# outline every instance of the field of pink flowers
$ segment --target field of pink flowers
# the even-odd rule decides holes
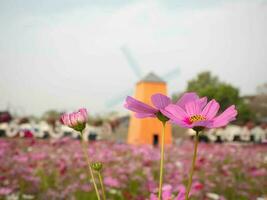
[[[67,138],[57,140],[10,139],[0,139],[0,199],[80,199],[95,199],[95,193],[92,185],[88,183],[86,166],[79,141]],[[251,200],[267,196],[267,146],[261,145],[221,144],[200,144],[193,183],[192,192],[192,199]],[[88,152],[92,161],[100,161],[104,163],[103,175],[108,199],[119,199],[136,200],[149,199],[150,195],[157,192],[158,182],[158,171],[160,155],[160,149],[149,146],[133,146],[125,144],[118,144],[100,141],[89,144]],[[192,158],[193,142],[186,141],[178,146],[166,147],[166,160],[163,190],[166,196],[176,195],[181,187],[186,184],[187,177]]]

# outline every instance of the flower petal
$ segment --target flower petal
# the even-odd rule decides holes
[[[83,108],[79,109],[78,111],[83,117],[84,121],[87,121],[88,119],[88,114],[87,109]]]
[[[191,92],[187,93],[183,94],[183,95],[176,103],[176,105],[180,106],[181,108],[185,109],[185,105],[190,102],[199,99],[198,95],[197,94],[193,92]]]
[[[71,126],[71,121],[70,123],[69,115],[66,113],[64,113],[61,117],[61,121],[64,125],[69,126]]]
[[[162,114],[163,114],[172,120],[177,121],[175,120],[184,121],[187,117],[188,119],[188,116],[186,112],[181,108],[177,105],[173,104],[171,104],[169,105],[163,109],[161,110]]]
[[[205,107],[201,113],[201,115],[205,116],[207,120],[213,119],[216,115],[220,107],[219,103],[215,100],[214,99],[210,101]]]
[[[174,119],[169,121],[173,124],[175,124],[183,128],[192,128],[193,126],[192,125],[185,122],[186,121],[177,120],[179,119]]]
[[[201,99],[197,100],[199,103],[201,111],[205,106],[207,103],[207,97],[202,97],[204,98],[199,98]]]
[[[155,114],[145,113],[135,113],[135,117],[138,118],[143,118],[152,117],[152,118],[157,116]]]
[[[185,107],[186,111],[189,116],[192,116],[200,114],[201,112],[200,106],[201,106],[199,101],[195,100],[197,101],[192,101],[186,104]]]
[[[212,126],[213,122],[209,120],[204,120],[206,121],[201,121],[195,122],[191,124],[191,128],[194,127],[203,127],[210,128]]]
[[[171,99],[168,97],[164,95],[160,94],[154,94],[153,96],[152,94],[151,100],[154,106],[159,109],[162,109],[169,105],[171,103]]]
[[[78,111],[75,115],[75,117],[76,119],[79,124],[83,124],[87,122],[85,121],[88,119],[84,118],[84,116],[79,112]]]
[[[228,124],[230,122],[236,119],[237,114],[237,110],[236,110],[234,105],[233,105],[229,107],[226,110],[218,116],[213,119],[213,123],[211,127],[211,128],[215,128],[224,126]]]
[[[139,113],[154,114],[158,112],[158,110],[149,105],[135,99],[129,96],[126,98],[126,102],[124,106],[124,107],[134,112]]]
[[[70,122],[71,126],[77,126],[78,124],[77,118],[76,117],[76,113],[75,112],[70,114],[69,113]]]

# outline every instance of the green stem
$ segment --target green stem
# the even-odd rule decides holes
[[[190,173],[187,187],[186,192],[186,198],[184,199],[189,200],[189,195],[192,183],[192,180],[194,172],[195,167],[195,163],[197,156],[197,152],[199,137],[199,131],[196,131],[195,141],[194,148],[194,152],[192,162]]]
[[[164,163],[164,152],[165,136],[165,128],[166,122],[162,122],[163,127],[162,128],[161,146],[161,152],[160,167],[160,171],[159,184],[159,188],[158,199],[160,200],[162,199],[161,195],[162,197],[162,187],[163,179]]]
[[[90,162],[87,150],[87,146],[85,140],[84,141],[82,132],[80,132],[82,147],[84,155],[85,158],[89,169],[89,172],[92,178],[93,183],[97,197],[98,200],[100,200],[100,197],[99,192],[97,188],[96,182],[95,181],[94,176],[92,171]]]
[[[105,191],[105,190],[102,177],[100,172],[99,171],[97,172],[98,176],[102,191],[103,199],[104,200],[106,200]]]

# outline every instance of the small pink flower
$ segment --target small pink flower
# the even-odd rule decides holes
[[[183,186],[181,186],[179,190],[178,196],[173,200],[185,200],[186,190],[187,189]]]
[[[227,108],[224,112],[217,116],[216,115],[219,110],[220,106],[218,102],[214,99],[207,103],[200,99],[194,99],[192,98],[190,102],[190,100],[182,106],[177,105],[173,104],[168,105],[162,112],[165,115],[170,118],[172,122],[186,128],[214,128],[221,127],[226,125],[230,122],[236,119],[237,114],[237,110],[236,110],[234,105]]]
[[[24,130],[24,137],[27,138],[33,138],[33,133],[29,130]]]
[[[120,184],[118,180],[114,178],[110,177],[105,177],[104,179],[104,183],[106,186],[113,187],[118,187],[116,188],[120,187]]]
[[[252,169],[250,173],[253,177],[258,177],[262,176],[263,178],[267,173],[267,171],[266,170],[262,168],[263,169]]]
[[[151,194],[149,200],[158,200],[157,196],[155,194]]]
[[[162,199],[165,200],[171,200],[172,198],[172,186],[170,185],[164,185],[162,189],[163,193],[162,191]]]
[[[11,193],[12,193],[13,190],[11,188],[5,187],[0,187],[0,193],[1,197],[3,194],[3,196],[8,195]]]
[[[60,175],[64,175],[66,172],[68,168],[66,162],[63,160],[59,160],[59,162],[57,163],[60,174]]]
[[[172,186],[170,185],[166,185],[163,187],[162,200],[170,200],[174,199],[172,197]],[[186,190],[184,186],[182,185],[178,188],[179,192],[178,196],[173,200],[185,200],[185,194]],[[149,200],[159,200],[157,196],[156,195],[152,193],[151,195],[150,193],[150,197]]]
[[[203,189],[204,187],[204,185],[202,183],[198,182],[194,182],[192,187],[193,187],[194,190],[199,191]]]
[[[61,121],[64,125],[69,126],[69,127],[81,132],[85,127],[86,123],[88,119],[88,117],[87,110],[84,108],[82,108],[75,112],[68,114],[66,113],[61,116]]]

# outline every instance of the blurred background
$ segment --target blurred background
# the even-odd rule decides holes
[[[195,91],[200,95],[219,100],[222,110],[235,103],[239,114],[237,120],[230,126],[215,130],[209,130],[201,138],[203,150],[207,150],[212,156],[221,155],[220,146],[225,144],[232,157],[214,161],[214,165],[221,165],[222,169],[213,173],[222,175],[231,168],[233,185],[228,188],[221,189],[216,181],[206,182],[199,176],[196,182],[195,199],[265,199],[267,194],[267,157],[266,153],[267,127],[267,24],[267,0],[222,0],[218,1],[176,0],[131,0],[127,1],[117,0],[104,1],[84,0],[41,0],[15,1],[1,0],[0,6],[0,173],[0,198],[34,199],[94,199],[90,185],[84,185],[84,191],[79,191],[73,184],[73,178],[66,178],[64,170],[75,168],[66,160],[73,159],[73,152],[69,152],[69,158],[63,158],[61,154],[54,160],[48,160],[64,171],[58,181],[67,182],[71,189],[65,190],[55,186],[57,181],[46,178],[54,175],[52,169],[44,175],[43,167],[48,155],[43,155],[36,160],[31,157],[37,142],[41,149],[48,152],[63,148],[65,143],[72,145],[76,149],[78,134],[60,123],[59,118],[62,113],[73,111],[81,107],[87,108],[90,116],[85,136],[86,140],[100,142],[91,144],[105,151],[105,145],[113,145],[114,154],[130,164],[120,147],[132,152],[136,148],[126,144],[129,124],[130,114],[122,105],[127,95],[133,96],[137,83],[151,73],[166,82],[169,96],[175,101],[186,91]],[[128,183],[125,178],[127,171],[117,180],[108,173],[106,182],[110,199],[146,199],[155,189],[153,179],[139,183],[136,177]],[[191,145],[190,139],[191,131],[172,126],[172,144],[170,156],[177,151],[185,152],[185,160],[190,159],[191,153],[185,150]],[[153,141],[151,145],[156,147],[139,147],[150,156],[158,153],[157,142]],[[186,183],[180,175],[175,182],[166,180],[166,184],[172,185],[172,194],[179,192],[175,185]],[[177,164],[171,170],[174,174],[179,168],[186,178],[186,162]],[[140,192],[135,184],[148,184],[147,189]],[[249,155],[254,155],[256,160],[249,164],[244,159]],[[239,160],[233,168],[223,166],[233,160]],[[16,171],[13,162],[26,167]],[[236,165],[245,170],[243,174],[238,174]],[[95,158],[103,161],[108,152]],[[20,176],[26,170],[31,178]],[[28,183],[36,184],[35,188],[29,190]],[[248,152],[238,158],[236,152]],[[159,162],[156,155],[151,162]],[[138,160],[142,153],[133,155]],[[146,159],[138,164],[146,165]],[[32,162],[29,173],[29,159]],[[157,180],[158,173],[152,176]],[[60,191],[64,196],[56,195]],[[115,160],[105,161],[109,164]],[[141,168],[137,164],[136,171]],[[9,161],[5,155],[10,155]],[[244,174],[250,174],[247,178]]]

